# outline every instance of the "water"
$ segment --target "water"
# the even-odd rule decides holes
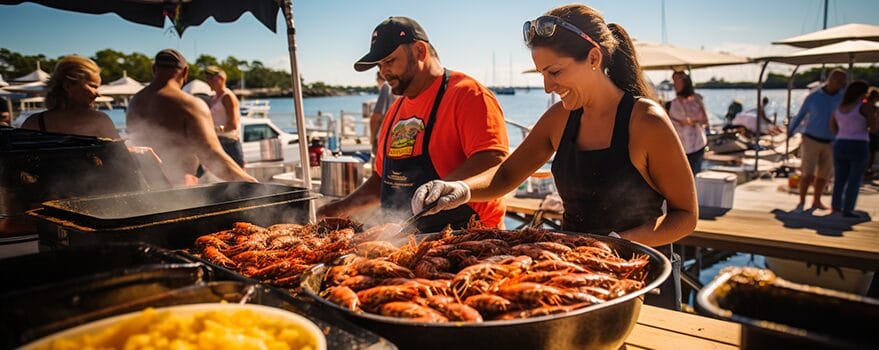
[[[549,96],[540,88],[527,90],[518,88],[515,95],[501,95],[497,97],[507,119],[531,127],[548,108]],[[741,101],[745,110],[756,107],[756,89],[705,89],[696,91],[701,94],[708,111],[711,125],[722,125],[729,104],[734,100]],[[373,94],[303,98],[304,115],[311,117],[318,115],[318,112],[330,113],[337,117],[341,111],[360,114],[362,110],[362,103],[378,98]],[[268,98],[271,108],[270,119],[281,128],[291,131],[295,129],[293,98]],[[786,114],[787,90],[764,90],[763,95],[769,97],[770,103],[767,109],[770,120],[776,113],[778,125],[782,123]],[[809,90],[807,89],[792,90],[791,113],[795,114]],[[118,128],[124,126],[124,110],[116,109],[107,112]],[[518,145],[523,138],[516,127],[508,127],[511,145]]]

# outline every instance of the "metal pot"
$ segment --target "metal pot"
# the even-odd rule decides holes
[[[260,161],[281,161],[284,159],[283,154],[283,149],[280,138],[270,138],[268,139],[264,139],[259,141],[260,151]]]
[[[362,159],[351,156],[336,156],[326,157],[321,157],[321,183],[320,192],[326,196],[342,197],[354,191],[364,178],[365,172],[365,164]]]
[[[671,274],[671,264],[667,258],[652,248],[637,243],[611,237],[588,235],[607,244],[625,258],[639,253],[649,256],[650,262],[645,288],[610,301],[559,314],[509,321],[490,321],[479,323],[426,323],[366,313],[357,313],[341,307],[318,296],[328,266],[321,264],[304,273],[301,286],[306,293],[318,301],[343,314],[362,326],[390,340],[402,349],[590,349],[619,349],[635,325],[644,298],[644,294],[658,287]]]

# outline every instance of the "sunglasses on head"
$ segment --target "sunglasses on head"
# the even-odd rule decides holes
[[[588,35],[577,27],[556,16],[541,16],[534,20],[525,22],[523,28],[524,41],[531,43],[535,35],[546,38],[552,37],[556,32],[557,27],[560,26],[582,38],[590,43],[597,48],[601,47]]]

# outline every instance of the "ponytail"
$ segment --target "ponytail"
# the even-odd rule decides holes
[[[635,53],[634,46],[627,32],[619,24],[613,23],[606,25],[618,43],[609,60],[606,65],[608,76],[615,85],[621,89],[635,96],[641,96],[652,100],[656,100],[653,91],[649,88],[643,75]]]

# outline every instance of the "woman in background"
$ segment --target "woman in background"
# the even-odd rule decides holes
[[[205,68],[205,77],[208,84],[215,93],[209,104],[210,109],[215,129],[221,145],[223,149],[240,167],[244,167],[244,157],[241,143],[239,139],[240,119],[239,101],[237,97],[231,90],[226,87],[226,81],[227,77],[225,71],[220,67],[211,65]]]
[[[672,76],[676,93],[676,98],[669,102],[667,108],[669,116],[684,148],[688,162],[694,176],[701,171],[701,167],[707,142],[707,138],[704,129],[708,124],[707,114],[701,96],[695,93],[692,81],[688,75],[681,71],[675,71]]]
[[[47,85],[47,94],[44,103],[47,110],[28,117],[21,127],[25,129],[56,133],[117,139],[120,137],[111,119],[105,113],[95,110],[94,101],[99,96],[98,88],[101,84],[100,69],[95,62],[88,58],[76,55],[70,55],[61,59],[56,65]]]
[[[833,112],[830,122],[830,128],[836,135],[833,145],[833,157],[835,181],[834,182],[831,207],[834,213],[841,212],[843,217],[859,217],[853,212],[861,185],[862,178],[868,160],[869,146],[869,133],[877,131],[877,120],[874,106],[868,103],[864,103],[868,90],[868,84],[861,80],[850,83],[845,90],[840,106]]]

